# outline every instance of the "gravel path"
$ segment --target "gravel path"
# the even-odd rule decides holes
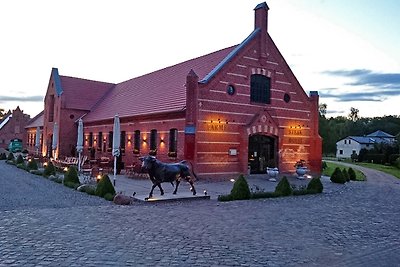
[[[247,201],[219,202],[215,200],[135,204],[131,206],[117,206],[98,198],[74,191],[61,185],[30,174],[0,162],[0,246],[0,266],[195,266],[379,266],[400,266],[400,180],[373,170],[363,170],[367,176],[367,182],[352,182],[342,185],[330,183],[328,178],[321,179],[326,189],[323,194]]]
[[[0,161],[0,210],[8,210],[32,208],[58,208],[100,205],[110,205],[110,202],[109,202],[97,197],[75,191],[62,185],[49,180],[41,176],[30,174],[25,171],[8,164],[4,161]]]

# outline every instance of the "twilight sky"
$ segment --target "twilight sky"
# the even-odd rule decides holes
[[[15,109],[17,105],[32,117],[41,111],[52,67],[57,67],[61,75],[116,83],[242,42],[254,29],[254,7],[262,0],[235,1],[229,0],[141,1],[119,0],[114,1],[96,0],[37,0],[0,1],[0,108]],[[362,117],[390,115],[400,115],[400,33],[398,29],[400,25],[400,0],[268,0],[269,12],[269,33],[306,92],[317,90],[320,95],[320,103],[328,104],[328,116],[347,116],[351,107],[358,108]]]

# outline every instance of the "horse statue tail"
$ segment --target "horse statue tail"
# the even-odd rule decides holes
[[[189,170],[194,177],[197,182],[199,179],[195,172],[194,173],[193,164],[189,161],[183,160],[178,163],[183,164],[187,166],[189,167],[188,168]],[[191,166],[188,166],[189,164]]]

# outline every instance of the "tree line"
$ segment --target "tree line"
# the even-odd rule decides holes
[[[336,142],[348,136],[363,136],[374,132],[380,130],[397,137],[398,144],[400,141],[400,116],[396,115],[368,118],[360,117],[358,109],[352,107],[347,117],[341,116],[328,118],[326,117],[327,105],[322,103],[319,108],[319,114],[320,118],[319,123],[319,133],[323,140],[322,145],[323,156],[332,156],[336,154]]]

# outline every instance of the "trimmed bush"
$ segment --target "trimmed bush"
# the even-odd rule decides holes
[[[34,160],[36,159],[30,159],[27,164],[27,168],[30,170],[38,170],[38,166],[36,161]]]
[[[307,188],[306,190],[310,192],[311,193],[322,193],[323,191],[323,185],[319,177],[317,178],[312,178],[310,182],[308,183]]]
[[[10,152],[7,157],[7,160],[12,161],[15,159],[14,154],[11,152]]]
[[[230,194],[226,195],[219,195],[218,197],[218,201],[224,202],[228,201],[232,201],[233,200]]]
[[[348,170],[348,173],[350,180],[355,181],[356,181],[356,174],[354,170],[350,167]]]
[[[95,192],[97,196],[103,197],[108,193],[112,194],[110,195],[115,195],[115,190],[110,180],[108,175],[103,175],[98,183],[97,187]]]
[[[23,164],[24,162],[24,160],[21,154],[19,155],[18,156],[16,160],[16,164],[18,165],[19,164]]]
[[[251,194],[251,199],[255,199],[268,198],[274,198],[282,196],[278,193],[274,192],[256,192]]]
[[[43,175],[47,177],[49,177],[51,175],[55,175],[56,173],[56,171],[54,165],[50,162],[48,162],[48,163],[44,170]]]
[[[332,175],[331,176],[330,180],[334,183],[338,183],[343,184],[347,181],[346,180],[340,168],[338,167],[336,167]]]
[[[18,163],[20,164],[16,164],[17,168],[25,170],[27,170],[27,168],[24,163]]]
[[[345,167],[342,171],[342,173],[347,183],[348,181],[349,183],[350,179],[348,172],[346,168]]]
[[[275,193],[276,193],[283,196],[287,196],[292,195],[293,191],[288,181],[286,176],[284,176],[278,184],[275,189]]]
[[[247,181],[244,176],[245,175],[241,174],[238,179],[234,184],[230,194],[233,200],[241,200],[250,199],[251,194],[250,191]]]
[[[64,175],[64,184],[68,183],[77,184],[79,185],[80,183],[77,170],[74,166],[70,166],[67,171]]]

